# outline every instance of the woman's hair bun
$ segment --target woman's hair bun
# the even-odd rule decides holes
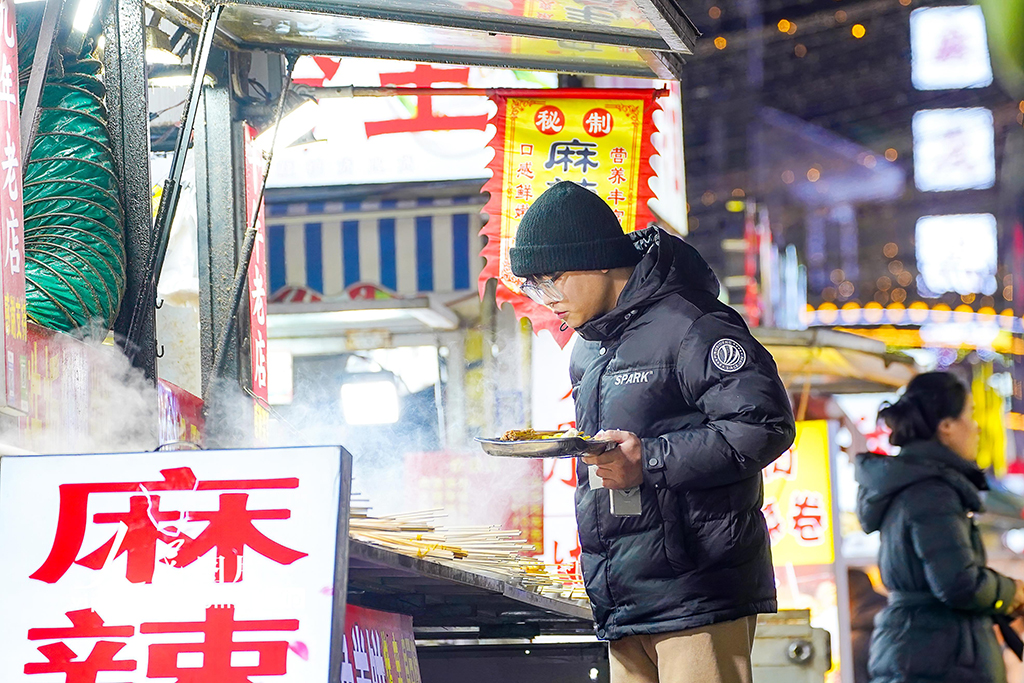
[[[879,411],[878,418],[884,421],[892,432],[889,439],[892,445],[901,447],[915,441],[931,440],[934,436],[942,419],[959,417],[963,411],[967,396],[967,389],[953,374],[946,372],[931,372],[919,375],[911,381],[902,397],[895,403],[884,403]]]

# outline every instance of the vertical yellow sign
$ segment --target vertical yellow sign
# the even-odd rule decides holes
[[[765,495],[763,511],[768,524],[774,564],[778,566],[791,565],[820,565],[833,563],[835,558],[833,531],[829,426],[826,420],[798,422],[794,445],[776,461],[763,471]]]

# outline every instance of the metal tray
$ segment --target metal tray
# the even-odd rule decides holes
[[[489,455],[503,457],[540,458],[563,458],[602,453],[619,445],[615,442],[602,440],[586,439],[576,437],[513,441],[504,441],[497,439],[486,439],[477,437],[476,441],[480,443],[484,451]]]

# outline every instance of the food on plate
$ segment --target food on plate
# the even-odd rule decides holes
[[[499,441],[525,441],[545,439],[572,438],[589,438],[584,435],[574,428],[563,431],[539,431],[531,429],[517,430],[508,430],[500,437]]]

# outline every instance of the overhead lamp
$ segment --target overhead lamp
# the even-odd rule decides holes
[[[149,87],[157,87],[174,88],[189,87],[192,81],[191,67],[184,65],[168,65],[156,64],[148,70],[147,82]],[[216,85],[216,80],[207,72],[203,79],[203,85],[212,86]]]
[[[273,143],[278,150],[287,147],[313,130],[319,121],[319,108],[317,102],[310,100],[306,101],[283,117],[277,127],[278,132],[274,143],[274,132],[275,126],[271,125],[255,139],[256,146],[264,151],[268,151]]]
[[[72,25],[74,31],[81,34],[85,34],[89,31],[96,13],[99,4],[99,0],[79,0],[75,13]]]
[[[400,415],[398,389],[392,374],[384,371],[376,373],[365,373],[351,377],[341,385],[340,392],[341,408],[345,422],[350,425],[384,425],[398,422]]]

